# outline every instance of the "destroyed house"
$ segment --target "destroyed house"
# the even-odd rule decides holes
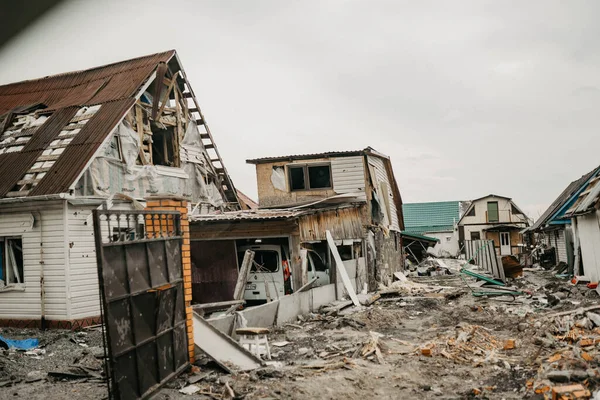
[[[402,246],[400,232],[403,228],[402,202],[389,157],[369,148],[357,151],[336,152],[255,159],[246,161],[256,166],[259,209],[228,212],[217,215],[193,215],[190,221],[193,297],[195,304],[231,300],[245,248],[251,249],[261,258],[263,266],[269,264],[270,274],[251,273],[246,292],[246,300],[265,300],[266,294],[272,299],[287,294],[308,284],[321,285],[335,284],[339,294],[343,292],[341,277],[336,275],[335,264],[327,239],[327,231],[331,234],[355,290],[362,290],[365,285],[374,290],[378,282],[391,281],[393,273],[402,269]],[[290,288],[283,290],[282,265],[289,266],[291,274]],[[262,293],[265,287],[269,289],[269,294]]]
[[[144,199],[159,195],[179,197],[190,201],[196,214],[239,209],[236,191],[223,163],[176,52],[172,50],[87,70],[67,73],[0,86],[0,323],[6,325],[41,325],[72,327],[96,321],[100,314],[96,258],[91,214],[93,209],[139,209],[144,207]],[[125,228],[113,227],[110,235],[130,235]]]
[[[464,208],[468,207],[468,203],[459,201],[445,201],[441,202],[409,203],[403,204],[403,213],[406,228],[402,235],[412,234],[421,235],[438,239],[439,243],[435,244],[434,254],[448,256],[456,256],[459,250],[458,239],[458,231],[457,224]]]
[[[532,226],[526,229],[524,233],[532,233],[537,234],[537,238],[536,242],[540,245],[544,246],[544,253],[550,253],[551,264],[555,265],[562,262],[567,264],[569,271],[573,272],[574,258],[574,246],[572,224],[571,218],[565,216],[566,212],[573,206],[579,195],[583,192],[585,187],[588,182],[600,173],[600,167],[598,167],[569,184],[545,211],[535,222]]]
[[[573,257],[574,275],[583,276],[592,282],[600,282],[600,248],[598,244],[600,240],[600,170],[596,169],[583,178],[587,178],[572,195],[567,203],[567,208],[561,219],[571,221],[571,225],[573,236]]]
[[[523,211],[510,198],[492,194],[473,200],[458,222],[459,244],[462,249],[469,241],[488,240],[493,240],[496,254],[500,256],[517,255],[522,253],[523,236],[522,231],[529,226],[529,220]]]

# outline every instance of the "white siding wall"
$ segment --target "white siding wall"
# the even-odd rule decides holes
[[[77,206],[69,205],[67,213],[68,219],[68,236],[70,268],[69,272],[71,284],[70,288],[71,304],[71,319],[76,319],[100,315],[100,307],[96,255],[92,218],[90,217],[93,207],[87,206]]]
[[[353,157],[331,158],[331,165],[333,184],[333,188],[336,193],[340,194],[361,192],[363,194],[363,198],[366,199],[365,190],[364,160],[362,156],[357,156]]]
[[[0,206],[0,236],[22,236],[24,265],[24,279],[25,291],[0,292],[0,319],[41,319],[40,260],[40,243],[42,246],[45,289],[45,313],[46,319],[66,319],[68,314],[66,298],[64,222],[64,201],[46,201],[28,204],[4,205]],[[36,220],[34,226],[29,229],[32,214]],[[41,217],[41,223],[37,220]]]
[[[591,213],[578,217],[577,218],[577,233],[579,237],[584,271],[584,275],[589,278],[592,282],[596,282],[600,280],[600,246],[597,245],[600,243],[600,232],[597,213]]]
[[[499,216],[500,222],[506,223],[527,222],[524,216],[517,214],[512,214],[511,209],[511,201],[504,198],[490,196],[477,200],[474,204],[475,212],[475,216],[466,216],[462,219],[461,224],[487,224],[487,202],[496,201],[498,202]]]
[[[390,227],[392,231],[393,230],[400,231],[398,218],[397,211],[393,196],[393,192],[391,184],[390,184],[386,168],[383,160],[378,157],[374,157],[368,156],[368,162],[374,166],[377,177],[378,182],[385,182],[388,191],[391,223]],[[378,193],[381,192],[377,187]],[[385,207],[385,204],[382,204],[382,207]]]
[[[565,231],[564,229],[560,229],[559,231],[558,229],[558,235],[556,238],[556,246],[558,262],[562,261],[566,263],[568,262],[566,244]]]

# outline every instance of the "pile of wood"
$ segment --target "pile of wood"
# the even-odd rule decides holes
[[[508,350],[512,346],[507,346],[507,342],[502,341],[493,335],[489,329],[476,325],[469,325],[463,324],[458,327],[454,336],[442,338],[442,340],[436,343],[431,343],[421,348],[421,354],[426,356],[439,355],[456,362],[472,364],[476,366],[480,365],[485,362],[491,362],[497,360],[496,353],[505,348]],[[514,349],[514,340],[512,343]]]

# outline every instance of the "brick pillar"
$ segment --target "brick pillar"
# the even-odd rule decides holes
[[[188,339],[188,349],[190,362],[193,363],[195,358],[194,350],[193,321],[193,311],[191,306],[192,296],[191,252],[190,249],[190,236],[188,216],[187,200],[180,197],[170,196],[153,196],[147,198],[146,210],[159,211],[179,211],[181,214],[181,226],[183,238],[182,249],[183,276],[186,313],[186,327]]]

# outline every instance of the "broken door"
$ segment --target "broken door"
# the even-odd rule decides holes
[[[181,248],[182,242],[180,216],[179,212],[147,212],[94,210],[94,228],[104,328],[103,332],[107,357],[105,365],[108,379],[110,399],[139,399],[148,398],[161,386],[188,366],[187,343]]]

